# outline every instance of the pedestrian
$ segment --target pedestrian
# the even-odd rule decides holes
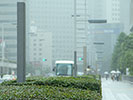
[[[117,77],[116,75],[117,79],[118,82],[120,79],[120,74],[117,73]]]
[[[104,71],[104,76],[106,79],[107,80],[108,80],[109,74],[107,71],[105,73]]]
[[[116,80],[115,79],[115,75],[113,73],[111,76],[112,81]]]
[[[105,77],[106,77],[106,80],[108,80],[109,75],[107,73]]]

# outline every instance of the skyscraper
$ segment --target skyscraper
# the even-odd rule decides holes
[[[130,32],[130,17],[129,19],[130,15],[130,0],[120,0],[120,21],[124,26],[124,32],[127,34],[131,33]]]
[[[0,51],[1,52],[0,54],[0,58],[2,57],[2,53],[4,53],[4,58],[11,61],[16,61],[17,55],[17,31],[16,27],[17,19],[17,0],[0,0],[0,38],[1,42]],[[4,47],[4,52],[1,51],[2,49],[2,43],[5,44]],[[4,37],[2,41],[2,35],[3,33],[3,37]]]
[[[73,1],[71,0],[36,0],[28,0],[29,12],[29,23],[31,24],[32,21],[34,21],[38,29],[40,29],[44,31],[44,32],[48,32],[52,33],[52,52],[53,64],[54,66],[55,60],[73,60],[73,30],[73,17],[72,19],[73,11]]]
[[[100,2],[97,0],[86,0],[87,2],[87,9],[88,13],[87,11],[88,15],[88,18],[91,19],[106,19],[106,0],[100,0]]]
[[[133,0],[131,0],[130,7],[130,29],[131,27],[130,31],[133,32]]]
[[[107,11],[106,12],[107,18],[107,22],[110,23],[119,23],[123,24],[124,28],[123,32],[124,31],[127,35],[128,34],[130,29],[129,30],[129,25],[130,21],[129,23],[130,9],[130,0],[106,0],[106,7]]]
[[[106,10],[107,18],[108,23],[120,23],[120,0],[106,0],[106,8],[107,12]]]

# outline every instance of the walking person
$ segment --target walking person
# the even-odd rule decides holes
[[[111,76],[112,81],[116,80],[115,79],[115,75],[113,73]]]
[[[117,77],[117,81],[120,81],[120,75],[121,73],[118,69],[116,73]]]
[[[104,77],[105,75],[106,80],[108,80],[109,74],[108,72],[104,72]]]

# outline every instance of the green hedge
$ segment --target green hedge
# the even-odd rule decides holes
[[[97,75],[84,75],[80,76],[77,77],[81,78],[86,78],[93,79],[97,79],[101,76]]]
[[[24,100],[28,98],[33,99],[33,98],[36,99],[53,100],[63,100],[61,99],[70,100],[101,100],[101,95],[102,97],[101,90],[101,81],[99,80],[97,80],[92,77],[87,77],[88,76],[84,77],[80,77],[76,78],[70,77],[56,77],[44,78],[40,77],[36,78],[37,77],[32,78],[28,78],[25,83],[18,83],[15,81],[7,81],[3,82],[0,86],[0,96],[3,100],[4,97],[6,100],[6,95],[8,99],[10,98],[12,99],[17,98],[24,99]],[[14,93],[11,93],[12,91]],[[4,94],[5,93],[7,94]],[[10,95],[11,94],[11,97]]]
[[[84,78],[80,78],[66,77],[59,77],[55,78],[51,77],[52,78],[47,78],[49,79],[45,80],[45,84],[44,82],[45,85],[54,86],[69,87],[83,89],[88,89],[94,91],[98,91],[96,92],[101,93],[101,81],[93,79]]]
[[[19,100],[17,99],[22,100],[34,100],[32,99],[37,100],[101,100],[101,95],[96,92],[88,90],[77,89],[73,88],[56,87],[46,86],[39,86],[34,85],[30,86],[0,86],[0,100]]]
[[[3,82],[2,85],[13,85],[17,86],[18,84],[18,86],[25,85],[46,85],[50,86],[65,87],[69,87],[82,89],[86,89],[86,90],[88,89],[94,91],[98,91],[96,92],[101,93],[101,82],[102,81],[93,79],[89,78],[91,79],[87,78],[81,78],[65,77],[49,77],[51,78],[44,79],[40,80],[42,79],[34,80],[28,80],[24,83],[18,83],[15,81],[13,81]]]

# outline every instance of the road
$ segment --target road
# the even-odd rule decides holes
[[[121,82],[113,81],[109,79],[109,80],[102,79],[102,91],[103,99],[101,100],[133,100],[133,84],[132,84],[128,82]]]

